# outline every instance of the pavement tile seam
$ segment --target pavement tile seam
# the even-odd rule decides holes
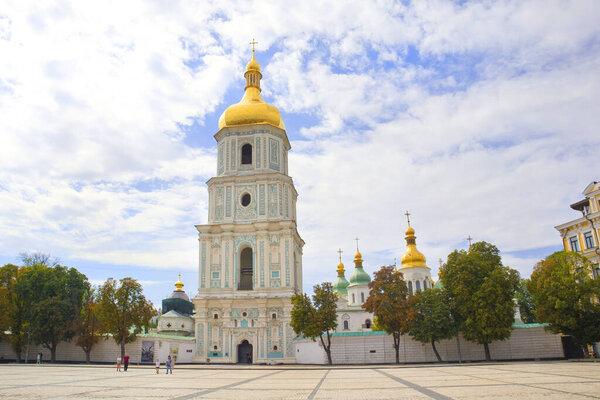
[[[325,372],[325,373],[320,380],[306,399],[307,400],[312,400],[314,399],[322,384],[325,380],[330,372],[329,370]]]
[[[452,400],[451,398],[443,395],[430,389],[424,387],[413,383],[404,379],[395,376],[383,371],[379,370],[374,370],[384,375],[417,391],[420,393],[430,397],[436,400]]]

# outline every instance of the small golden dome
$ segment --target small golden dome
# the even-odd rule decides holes
[[[256,71],[260,72],[260,66],[258,62],[256,61],[254,51],[253,52],[253,53],[251,61],[247,64],[246,69],[248,71]]]
[[[259,64],[255,59],[253,51],[252,59],[247,65],[245,74],[246,82],[245,92],[243,97],[239,102],[228,107],[219,118],[219,130],[226,127],[255,124],[269,124],[284,130],[285,126],[278,109],[274,106],[265,102],[261,96],[260,81],[262,77]]]
[[[362,256],[360,252],[358,250],[355,255],[355,259],[362,259]]]
[[[344,265],[340,260],[340,262],[337,267],[338,276],[344,276],[345,271],[344,266]]]
[[[402,269],[415,267],[428,268],[426,264],[426,259],[424,255],[416,248],[416,236],[414,235],[415,231],[411,226],[406,231],[406,235],[407,249],[405,253],[401,259]]]
[[[181,278],[181,274],[179,274],[179,278],[177,282],[175,284],[176,290],[174,291],[178,291],[180,292],[184,290],[182,289],[184,285],[180,278]]]

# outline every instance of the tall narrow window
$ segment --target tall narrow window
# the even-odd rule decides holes
[[[412,295],[413,293],[413,288],[412,281],[410,281],[408,282],[408,286],[409,294]]]
[[[571,251],[579,252],[578,240],[576,236],[574,236],[570,238]]]
[[[365,301],[364,294],[365,293],[361,292],[361,303],[364,303]]]
[[[592,232],[586,232],[585,234],[584,232],[584,237],[586,245],[586,249],[590,249],[594,247],[594,240],[592,234]]]
[[[252,147],[250,144],[246,144],[242,146],[241,151],[241,163],[244,164],[252,164]]]
[[[371,327],[371,323],[370,319],[366,319],[365,322],[365,328],[370,329]]]
[[[349,329],[349,325],[347,320],[344,320],[343,323],[344,330],[348,330]]]
[[[252,290],[253,278],[253,253],[251,247],[246,247],[241,251],[240,256],[240,277],[238,285],[238,290]]]
[[[423,284],[423,288],[425,291],[428,287],[427,279],[424,279]]]
[[[420,281],[418,279],[416,282],[416,291],[420,291],[421,289]]]
[[[356,302],[355,299],[355,295],[356,294],[352,293],[352,303],[354,304]]]

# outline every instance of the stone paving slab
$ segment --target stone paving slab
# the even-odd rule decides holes
[[[437,400],[494,398],[499,399],[600,399],[600,363],[559,361],[555,362],[505,362],[457,365],[447,364],[315,367],[291,366],[260,366],[237,368],[233,366],[178,366],[172,374],[166,375],[163,367],[157,376],[154,368],[147,366],[131,366],[128,372],[117,372],[114,367],[106,365],[36,365],[0,364],[0,399],[64,399],[87,400],[116,399],[167,399],[180,400],[203,399],[269,399],[297,399],[304,400],[345,399],[433,399]]]

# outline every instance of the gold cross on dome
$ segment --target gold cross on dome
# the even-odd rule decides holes
[[[341,263],[341,256],[343,252],[341,249],[341,248],[337,251],[339,255],[339,259]]]
[[[471,243],[473,239],[470,235],[465,239],[468,240],[469,244],[469,250],[470,248],[472,243]]]
[[[357,245],[356,244],[357,250],[358,251],[359,250],[358,245],[359,239],[357,236],[354,240],[356,241]]]
[[[409,218],[411,214],[407,211],[406,212],[404,215],[406,215],[408,224],[409,228],[410,226],[410,218]]]
[[[257,43],[254,38],[253,38],[251,42],[249,44],[253,45],[252,46],[252,50],[254,54],[255,51],[255,44],[258,44],[258,41]]]

